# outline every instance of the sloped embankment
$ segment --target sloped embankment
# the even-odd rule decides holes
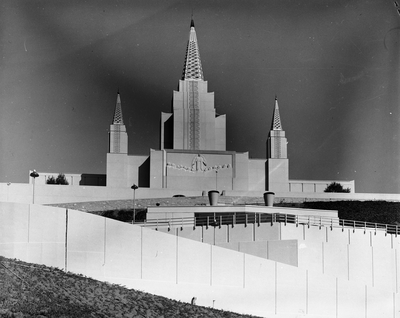
[[[275,200],[274,207],[287,207],[311,209],[333,210],[337,210],[341,219],[387,224],[400,224],[400,202],[376,201],[355,201],[349,200],[315,201],[295,202],[290,198],[279,198]],[[78,210],[103,216],[123,221],[128,221],[132,220],[132,214],[133,200],[111,200],[109,201],[103,201],[83,202],[59,204],[51,204],[53,206]],[[208,197],[174,197],[172,198],[164,198],[140,199],[136,200],[136,211],[137,219],[142,220],[145,216],[145,211],[148,206],[195,206],[208,204]],[[264,205],[264,200],[260,197],[240,197],[222,196],[218,199],[220,203],[230,205]]]
[[[5,258],[0,256],[0,317],[35,317],[39,318],[52,317],[72,318],[85,317],[176,317],[253,317],[248,315],[241,315],[175,301],[167,298],[125,288],[121,286],[98,281],[82,276],[64,272],[58,269]]]
[[[132,211],[133,205],[133,199],[128,200],[111,200],[101,201],[81,202],[71,203],[49,204],[48,205],[57,207],[73,209],[92,213],[115,210],[128,210]],[[163,206],[197,206],[210,204],[207,196],[200,196],[198,197],[182,197],[158,198],[136,199],[135,203],[136,209],[146,208],[149,206],[154,206],[158,205]],[[260,204],[264,205],[264,201],[262,197],[245,197],[219,196],[219,203],[231,205]]]

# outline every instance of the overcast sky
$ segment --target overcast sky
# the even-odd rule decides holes
[[[0,82],[0,149],[1,153],[0,182],[28,182],[29,169],[59,173],[105,173],[109,126],[112,120],[118,88],[121,94],[123,113],[129,136],[129,154],[149,155],[149,148],[159,149],[160,112],[171,112],[172,93],[181,77],[189,31],[191,15],[193,11],[204,75],[211,92],[215,92],[215,104],[218,114],[227,114],[227,150],[242,152],[249,151],[251,158],[266,158],[266,138],[271,125],[275,93],[278,97],[283,128],[287,132],[290,179],[343,180],[356,180],[356,192],[375,192],[400,193],[399,98],[400,17],[392,0],[275,0],[235,0],[129,1],[107,0],[30,1],[2,0],[0,6],[1,47]]]

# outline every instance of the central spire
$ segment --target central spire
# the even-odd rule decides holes
[[[190,27],[189,40],[187,46],[186,54],[183,72],[182,76],[182,80],[204,80],[199,50],[198,46],[196,33],[194,25],[194,21],[192,17]]]
[[[204,80],[197,40],[194,22],[192,17],[190,24],[190,30],[183,73],[178,86],[178,90],[173,92],[172,110],[173,114],[162,114],[161,139],[161,149],[187,150],[194,151],[197,153],[201,150],[226,151],[226,119],[225,115],[217,115],[215,110],[214,101],[214,92],[208,92],[208,83]]]

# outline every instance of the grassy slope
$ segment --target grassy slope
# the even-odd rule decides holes
[[[400,202],[372,201],[333,201],[331,202],[306,202],[301,205],[305,208],[331,210],[338,210],[340,219],[353,220],[367,222],[389,224],[400,224]]]
[[[394,224],[400,224],[400,202],[372,201],[331,201],[309,202],[290,202],[290,200],[283,200],[274,204],[274,206],[296,207],[299,208],[337,210],[339,210],[339,218],[344,219],[377,223]],[[133,204],[132,200],[116,200],[114,201],[84,202],[78,203],[58,204],[52,205],[55,206],[79,210],[96,214],[124,221],[132,220],[132,208]],[[154,206],[158,204],[161,206],[171,205],[190,206],[208,204],[208,197],[185,197],[183,198],[173,198],[141,199],[136,201],[137,213],[143,218],[146,206]],[[221,196],[219,201],[226,204],[241,205],[247,204],[252,205],[264,205],[263,198],[251,197],[229,197]]]
[[[253,317],[248,315],[241,315],[199,306],[195,306],[142,292],[125,288],[121,286],[97,281],[86,277],[64,272],[58,269],[43,266],[0,257],[0,317],[66,317],[165,317]]]
[[[109,201],[101,201],[83,202],[59,204],[51,204],[51,206],[73,209],[103,216],[123,221],[132,221],[133,200],[111,200]],[[163,198],[141,199],[136,200],[136,220],[143,220],[145,217],[145,211],[148,206],[154,206],[158,205],[163,206],[204,206],[210,203],[209,202],[208,197],[203,197],[181,197]],[[253,204],[264,205],[264,201],[263,198],[249,197],[237,197],[221,196],[218,202],[229,205],[238,205]]]

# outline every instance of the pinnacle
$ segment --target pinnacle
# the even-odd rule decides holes
[[[195,32],[193,17],[191,23],[191,27],[189,35],[189,40],[187,46],[186,54],[183,72],[182,79],[185,80],[204,80],[199,50],[197,41],[196,30]]]
[[[275,96],[275,105],[274,109],[272,125],[271,126],[271,130],[283,130],[282,127],[279,111],[278,100],[277,101],[277,96]]]
[[[118,89],[116,105],[115,110],[113,121],[113,124],[123,124],[123,119],[122,112],[121,101],[119,91]]]

